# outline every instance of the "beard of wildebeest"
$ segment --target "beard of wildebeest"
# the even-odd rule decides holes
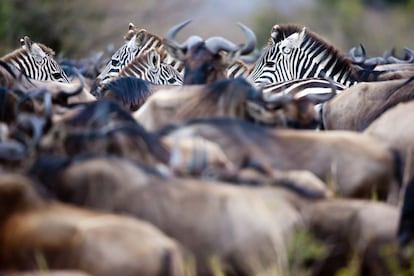
[[[224,60],[225,58],[225,54],[219,53],[211,53],[205,46],[204,42],[200,42],[190,48],[186,54],[185,71],[183,84],[187,85],[192,84],[203,84],[210,83],[217,80],[225,79],[226,77],[225,71],[228,65]]]

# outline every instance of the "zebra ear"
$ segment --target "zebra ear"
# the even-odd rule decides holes
[[[136,33],[137,35],[137,30],[134,24],[133,23],[129,23],[128,30],[126,34],[124,36],[124,40],[126,41],[130,41],[133,37]]]
[[[272,27],[271,34],[270,42],[272,42],[272,44],[276,44],[277,43],[283,39],[284,38],[280,36],[280,27],[279,25],[275,25]]]
[[[146,30],[143,29],[138,32],[137,33],[135,38],[135,42],[138,48],[140,48],[141,44],[142,46],[146,40],[147,34]]]
[[[306,27],[303,27],[301,32],[300,32],[298,41],[303,41],[304,38],[306,33]]]
[[[44,52],[38,44],[34,43],[33,43],[30,50],[31,54],[35,60],[36,62],[40,62],[42,59],[46,57],[46,53]]]

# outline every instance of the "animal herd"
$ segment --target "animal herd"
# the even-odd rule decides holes
[[[351,275],[405,275],[413,271],[414,203],[414,51],[405,47],[400,57],[393,50],[378,57],[368,56],[362,44],[345,53],[313,31],[298,25],[276,25],[272,27],[267,45],[257,45],[255,33],[243,24],[238,23],[247,40],[239,44],[219,36],[206,38],[191,34],[184,42],[176,41],[177,34],[190,24],[188,20],[174,26],[162,37],[130,24],[124,37],[125,43],[114,53],[100,53],[84,59],[55,58],[53,50],[27,36],[21,39],[21,47],[0,58],[0,275],[149,275],[335,275],[345,270]]]

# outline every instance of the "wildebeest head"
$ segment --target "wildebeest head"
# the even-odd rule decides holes
[[[240,27],[247,36],[247,40],[245,44],[239,46],[228,40],[222,37],[211,37],[205,40],[198,36],[191,36],[184,42],[180,44],[174,40],[177,33],[190,22],[190,19],[171,28],[163,41],[167,49],[171,55],[185,64],[184,84],[199,84],[208,83],[218,79],[222,79],[226,77],[226,69],[237,57],[251,53],[255,49],[256,41],[255,33],[247,27],[239,22]]]

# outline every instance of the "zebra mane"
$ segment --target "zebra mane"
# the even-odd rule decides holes
[[[322,46],[328,53],[336,57],[337,61],[341,63],[344,66],[349,67],[350,70],[354,71],[352,64],[352,60],[333,44],[318,34],[314,32],[303,26],[294,24],[283,24],[279,25],[274,25],[271,32],[271,36],[269,40],[269,45],[275,44],[283,40],[291,35],[295,33],[300,33],[303,31],[305,32],[305,36],[304,40],[312,40],[315,44],[314,48]]]
[[[31,54],[30,49],[26,49],[22,47],[19,48],[7,54],[0,58],[2,60],[8,60],[13,59],[21,55],[23,55],[26,53],[27,53]],[[31,45],[33,45],[35,44],[40,47],[41,50],[47,55],[51,57],[54,57],[55,53],[52,49],[41,43],[38,43],[36,42]]]
[[[104,86],[103,91],[103,97],[109,99],[113,99],[117,102],[120,103],[129,110],[135,111],[141,106],[152,93],[149,88],[151,84],[149,81],[144,80],[134,77],[124,76],[116,79],[110,82]]]

